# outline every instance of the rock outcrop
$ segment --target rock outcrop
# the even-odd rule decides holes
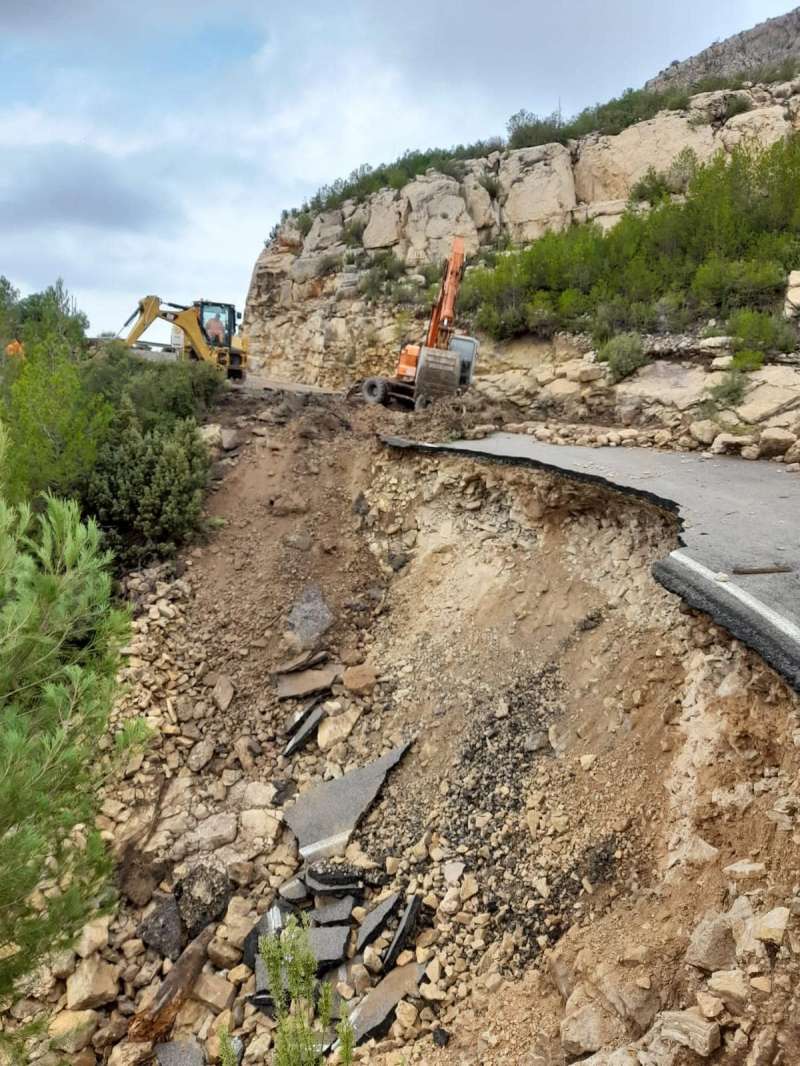
[[[652,167],[665,172],[681,152],[690,148],[702,163],[719,150],[728,152],[747,137],[770,145],[800,126],[800,81],[745,90],[702,93],[692,97],[687,111],[665,111],[614,136],[593,134],[571,143],[493,152],[488,157],[456,163],[450,175],[430,170],[397,190],[383,189],[360,204],[353,200],[317,215],[304,236],[295,218],[288,218],[255,263],[245,314],[253,367],[275,378],[336,386],[390,368],[410,315],[398,313],[399,304],[426,305],[424,267],[446,257],[454,235],[463,236],[469,257],[504,240],[527,242],[576,222],[591,220],[608,230],[622,217],[633,185]],[[389,256],[400,261],[406,274],[398,284],[404,290],[395,301],[366,300],[363,287],[370,268]],[[725,120],[732,95],[743,97],[750,109]]]
[[[715,76],[727,77],[756,68],[800,57],[800,7],[785,14],[768,20],[722,41],[718,41],[696,55],[682,62],[676,61],[645,84],[647,89],[662,91],[672,88],[689,86],[704,78]]]

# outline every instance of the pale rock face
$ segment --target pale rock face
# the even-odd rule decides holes
[[[720,133],[720,139],[728,152],[744,140],[766,147],[789,135],[792,131],[792,124],[785,116],[786,108],[782,105],[760,108],[737,115],[730,119]]]
[[[715,150],[713,131],[709,125],[693,127],[685,114],[675,112],[662,112],[654,119],[634,125],[616,136],[601,136],[581,147],[579,160],[575,167],[575,187],[578,200],[588,202],[627,199],[633,185],[652,167],[659,171],[667,170],[677,155],[685,148],[691,148],[701,163],[709,159]]]
[[[495,230],[499,224],[499,214],[497,205],[479,179],[473,174],[468,174],[462,184],[464,197],[467,209],[477,230]]]
[[[304,254],[312,253],[327,249],[336,244],[341,243],[342,237],[342,212],[338,210],[319,213],[314,219],[311,228],[305,239],[303,246]]]
[[[403,190],[410,206],[405,226],[405,237],[409,244],[405,259],[410,265],[432,261],[436,262],[448,257],[454,236],[463,236],[467,257],[478,251],[479,243],[476,225],[468,211],[457,180],[439,175],[424,175],[409,183]]]
[[[541,236],[549,229],[563,229],[569,222],[577,202],[570,151],[562,145],[554,144],[524,149],[508,154],[501,163],[499,172],[503,224],[513,240],[531,240]]]
[[[363,235],[363,246],[367,249],[379,249],[392,247],[398,243],[401,239],[408,210],[408,202],[405,197],[401,197],[393,190],[382,190],[371,199],[369,219]]]

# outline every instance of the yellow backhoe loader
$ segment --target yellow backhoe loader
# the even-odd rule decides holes
[[[202,360],[225,370],[229,379],[241,380],[246,376],[248,357],[247,339],[237,332],[237,322],[241,317],[233,305],[202,300],[196,301],[190,306],[163,302],[157,296],[149,295],[140,300],[137,308],[125,323],[123,329],[133,324],[129,332],[123,339],[125,344],[136,349],[140,336],[159,318],[180,330],[184,336],[183,354],[191,359]],[[163,349],[171,346],[157,345]]]

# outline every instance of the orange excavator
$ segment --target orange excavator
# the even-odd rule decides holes
[[[464,238],[456,237],[453,242],[451,254],[445,265],[438,298],[433,307],[425,340],[418,344],[406,343],[401,349],[394,378],[370,378],[364,381],[361,388],[363,399],[370,405],[386,404],[392,399],[418,410],[423,409],[439,396],[456,394],[471,385],[479,347],[477,339],[455,333],[455,305],[465,267]]]

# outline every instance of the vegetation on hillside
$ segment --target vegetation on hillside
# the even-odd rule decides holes
[[[14,508],[0,499],[0,940],[0,999],[11,993],[20,977],[34,969],[46,955],[68,945],[100,901],[109,861],[99,836],[92,830],[99,782],[98,742],[104,733],[113,695],[119,648],[127,633],[126,615],[112,607],[109,557],[102,549],[100,529],[92,522],[81,522],[77,503],[46,497],[36,517],[26,503]],[[135,729],[118,738],[121,747],[137,737]]]
[[[89,917],[111,901],[106,885],[111,862],[93,825],[103,776],[116,766],[113,747],[99,760],[114,695],[120,648],[128,634],[127,615],[113,604],[113,566],[143,563],[172,552],[198,529],[210,458],[193,420],[206,412],[223,385],[220,374],[205,365],[148,363],[111,341],[96,349],[85,339],[87,321],[61,283],[22,299],[5,277],[0,279],[0,947],[0,998],[5,998],[51,953],[69,945]],[[146,736],[136,722],[115,737],[120,750]]]
[[[743,307],[762,316],[733,318],[745,348],[793,346],[794,332],[772,316],[781,303],[787,272],[800,261],[800,137],[763,149],[744,145],[693,170],[683,202],[662,199],[647,214],[631,209],[608,234],[593,224],[577,225],[562,233],[549,233],[525,248],[497,255],[493,266],[469,270],[462,289],[460,308],[473,314],[477,325],[498,339],[528,332],[547,336],[557,329],[591,330],[599,344],[619,332],[682,328],[705,315],[726,317]]]
[[[33,501],[44,492],[77,499],[86,513],[96,518],[120,564],[139,564],[172,552],[200,527],[202,493],[207,480],[209,458],[194,421],[205,414],[224,385],[220,373],[205,364],[153,364],[132,354],[118,342],[110,341],[91,349],[85,337],[86,322],[61,284],[22,300],[5,279],[0,279],[0,345],[17,338],[23,345],[23,355],[5,356],[0,367],[0,415],[7,429],[10,461],[4,472],[4,493],[13,504]]]
[[[384,188],[399,189],[429,168],[457,178],[463,176],[463,160],[483,158],[497,150],[531,147],[549,143],[562,143],[595,132],[610,135],[618,134],[633,124],[652,118],[661,110],[682,110],[688,107],[689,97],[697,93],[718,90],[738,90],[751,83],[767,83],[790,80],[800,72],[800,61],[788,60],[781,63],[751,68],[729,77],[711,77],[703,79],[684,89],[672,89],[662,92],[628,89],[618,97],[586,108],[567,120],[558,112],[543,116],[521,109],[508,119],[506,139],[496,136],[470,144],[459,144],[446,149],[409,150],[392,162],[373,167],[366,163],[352,171],[350,175],[323,186],[299,208],[282,212],[281,223],[294,218],[303,236],[308,233],[315,215],[322,211],[331,210],[351,199],[359,203]],[[733,98],[729,117],[750,106],[748,100]],[[354,243],[355,231],[351,231],[346,243]],[[269,237],[274,239],[280,226],[278,222]]]

